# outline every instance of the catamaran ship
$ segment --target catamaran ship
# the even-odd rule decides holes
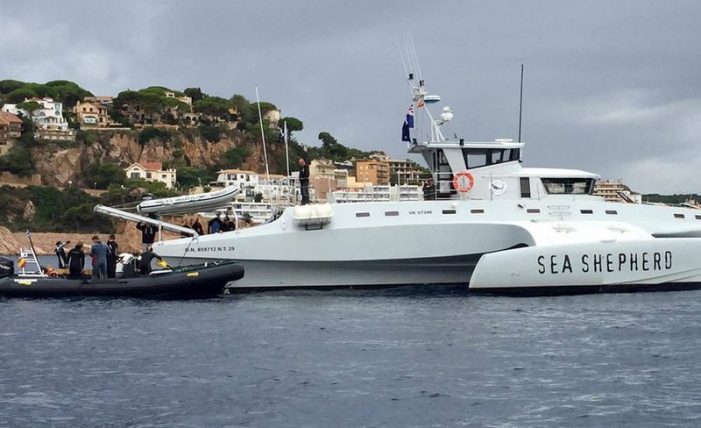
[[[232,290],[251,289],[394,286],[419,284],[463,286],[475,291],[505,293],[545,293],[683,289],[701,287],[701,211],[688,208],[607,202],[591,193],[598,175],[589,172],[569,169],[526,168],[521,164],[525,143],[506,139],[484,142],[445,138],[440,128],[454,117],[447,106],[435,120],[428,107],[441,99],[428,93],[424,84],[410,75],[408,80],[415,109],[428,117],[427,140],[407,138],[413,117],[407,117],[403,132],[410,153],[421,154],[432,173],[435,186],[430,200],[394,202],[360,202],[352,204],[317,204],[287,208],[267,224],[225,233],[156,242],[154,251],[170,260],[179,259],[181,263],[197,263],[217,259],[232,259],[243,266],[247,275],[230,286]]]

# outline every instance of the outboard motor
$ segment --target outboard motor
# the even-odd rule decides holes
[[[13,275],[14,275],[14,263],[13,261],[9,259],[4,257],[0,257],[0,278],[9,277]]]

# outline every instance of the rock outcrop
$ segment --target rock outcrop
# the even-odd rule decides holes
[[[20,247],[20,243],[16,239],[14,235],[10,230],[5,227],[0,226],[0,254],[9,255],[19,254],[18,253]]]
[[[158,161],[164,162],[181,156],[187,165],[198,167],[210,167],[216,165],[227,150],[244,143],[244,136],[237,131],[231,131],[216,143],[208,142],[191,129],[186,132],[179,132],[164,140],[154,139],[142,145],[138,140],[138,133],[134,131],[104,131],[91,138],[90,144],[76,142],[74,147],[64,148],[55,143],[46,143],[32,149],[32,156],[36,170],[41,176],[43,185],[63,187],[71,182],[76,185],[86,185],[90,188],[90,183],[81,183],[82,174],[89,165],[97,163],[113,163],[124,168],[135,162]],[[253,145],[251,160],[257,163],[258,157],[257,148]]]

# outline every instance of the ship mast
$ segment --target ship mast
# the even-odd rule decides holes
[[[409,73],[408,81],[413,103],[416,109],[417,115],[419,109],[423,109],[429,119],[430,125],[430,143],[438,143],[447,141],[442,133],[440,127],[452,119],[453,115],[448,106],[444,107],[439,120],[434,119],[427,105],[440,102],[440,96],[436,95],[429,95],[424,83],[423,79],[418,80],[418,85],[414,77],[414,73]]]

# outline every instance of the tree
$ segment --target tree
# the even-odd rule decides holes
[[[55,90],[57,99],[63,103],[64,107],[64,111],[68,111],[76,105],[78,101],[82,101],[87,96],[92,96],[92,93],[84,89],[75,83],[67,80],[57,80],[48,82],[46,85],[51,87]]]
[[[8,79],[4,80],[0,80],[0,94],[7,94],[11,92],[24,86],[27,83],[17,80]]]
[[[180,186],[185,189],[194,187],[200,185],[205,185],[216,178],[216,174],[204,168],[185,166],[178,168],[177,174],[177,181]]]
[[[238,168],[242,166],[246,159],[250,154],[250,149],[246,147],[240,146],[239,147],[235,147],[228,150],[222,155],[220,162],[220,166],[223,168]]]
[[[89,165],[85,170],[83,178],[86,183],[94,186],[98,189],[107,189],[111,183],[120,185],[125,182],[126,178],[124,170],[114,163],[104,163],[97,162]]]
[[[288,131],[291,135],[292,132],[298,131],[302,131],[304,127],[303,126],[303,122],[300,120],[296,118],[292,117],[284,117],[286,118],[282,118],[279,122],[281,129],[283,123],[287,123],[287,127]]]
[[[48,97],[53,99],[57,99],[57,95],[56,90],[52,87],[44,84],[32,83],[28,83],[23,87],[32,91],[40,98]]]
[[[5,100],[9,103],[16,104],[23,102],[26,99],[36,98],[37,94],[30,89],[25,87],[21,87],[8,93]]]
[[[37,102],[38,101],[26,101],[22,102],[17,105],[18,108],[27,112],[31,119],[32,118],[34,117],[36,111],[42,109],[42,105]]]
[[[247,108],[250,103],[243,95],[238,94],[235,94],[231,97],[230,102],[231,100],[233,106],[239,113],[243,111]]]
[[[0,170],[7,171],[22,176],[28,176],[34,173],[35,169],[33,163],[30,150],[21,142],[11,147],[5,155],[0,158]]]
[[[157,128],[151,127],[144,127],[139,134],[139,142],[142,146],[150,141],[155,139],[157,140],[164,141],[170,138],[170,134],[166,131],[161,130]]]
[[[187,96],[191,97],[193,103],[200,100],[208,97],[208,95],[203,93],[199,87],[195,88],[186,88],[183,93]]]
[[[231,107],[231,102],[221,97],[212,96],[197,101],[193,103],[193,110],[196,112],[211,118],[217,118],[226,116],[229,112],[229,108]]]
[[[214,143],[218,142],[220,140],[223,129],[218,125],[213,125],[201,124],[198,128],[200,134],[206,141]]]

